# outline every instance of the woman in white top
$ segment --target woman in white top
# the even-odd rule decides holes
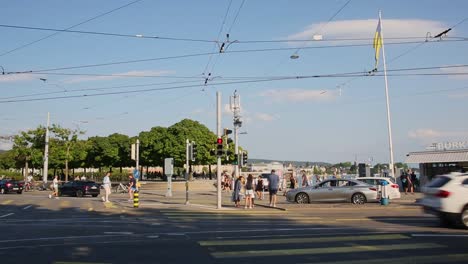
[[[105,192],[105,196],[102,196],[102,201],[105,202],[109,202],[109,196],[111,192],[111,184],[110,177],[112,172],[110,170],[105,176],[103,179],[103,185]]]
[[[59,199],[58,196],[59,191],[58,190],[58,184],[59,182],[58,177],[59,176],[55,175],[52,185],[53,192],[51,193],[53,194],[49,194],[49,198],[51,199],[53,195],[56,198],[54,199]]]

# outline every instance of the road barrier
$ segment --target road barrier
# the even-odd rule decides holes
[[[138,191],[135,191],[133,194],[133,204],[134,208],[138,208],[139,206],[139,195]]]

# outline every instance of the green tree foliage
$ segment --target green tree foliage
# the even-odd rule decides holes
[[[84,134],[84,132],[78,129],[74,129],[64,128],[58,125],[53,124],[51,130],[55,138],[49,142],[52,150],[60,155],[54,155],[58,160],[63,160],[65,169],[65,180],[68,181],[69,166],[69,162],[74,159],[73,155],[74,148],[78,141],[78,136]],[[56,163],[60,164],[59,162]]]

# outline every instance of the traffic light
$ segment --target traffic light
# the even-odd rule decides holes
[[[229,139],[229,134],[232,134],[232,130],[225,128],[224,127],[224,131],[223,136],[226,137],[226,144],[228,145],[232,143],[233,141],[230,137]]]
[[[217,141],[217,146],[216,155],[219,157],[223,155],[223,140],[222,138],[218,138]]]
[[[242,155],[242,165],[245,166],[247,164],[248,160],[248,156],[247,152],[243,152]]]
[[[190,145],[190,156],[189,154],[190,160],[194,161],[196,160],[197,152],[197,146],[195,142],[196,141],[192,141],[192,143]]]

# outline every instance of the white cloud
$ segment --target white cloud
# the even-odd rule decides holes
[[[449,75],[448,78],[455,79],[464,79],[464,80],[468,79],[468,74],[465,73],[468,73],[468,67],[459,67],[455,68],[443,68],[439,70],[443,73],[455,74],[453,75]],[[463,73],[466,75],[461,75]],[[455,75],[457,74],[461,74],[459,75]]]
[[[142,71],[130,71],[121,73],[117,73],[111,74],[107,76],[88,76],[72,78],[68,79],[63,82],[68,84],[84,82],[93,81],[105,81],[112,80],[120,78],[125,78],[135,76],[160,76],[172,74],[176,73],[174,71],[156,70],[146,70]]]
[[[31,74],[9,74],[1,75],[1,72],[0,75],[0,82],[13,82],[28,81],[36,79],[39,80],[40,76]]]
[[[278,115],[273,115],[265,113],[255,113],[254,115],[254,119],[261,121],[269,122],[274,121],[280,118],[279,117]]]
[[[449,94],[448,96],[449,98],[460,99],[464,99],[468,97],[468,93],[452,93],[454,94]]]
[[[408,137],[414,139],[419,140],[423,142],[433,142],[436,140],[458,139],[468,136],[468,131],[442,131],[433,129],[422,128],[418,129],[412,130],[408,132]]]
[[[325,26],[326,22],[315,23],[308,26],[302,31],[288,36],[288,39],[312,39],[314,33],[323,34],[323,40],[337,38],[373,38],[378,23],[378,19],[368,19],[366,20],[348,20],[334,21],[330,22]],[[425,37],[427,32],[431,32],[432,37],[433,36],[447,29],[449,27],[442,22],[433,20],[411,19],[386,19],[382,21],[382,26],[384,38],[399,37]]]
[[[274,101],[281,102],[291,102],[314,101],[326,101],[334,99],[339,93],[335,90],[318,90],[296,89],[286,89],[278,90],[272,89],[262,93],[261,96],[267,97]]]

